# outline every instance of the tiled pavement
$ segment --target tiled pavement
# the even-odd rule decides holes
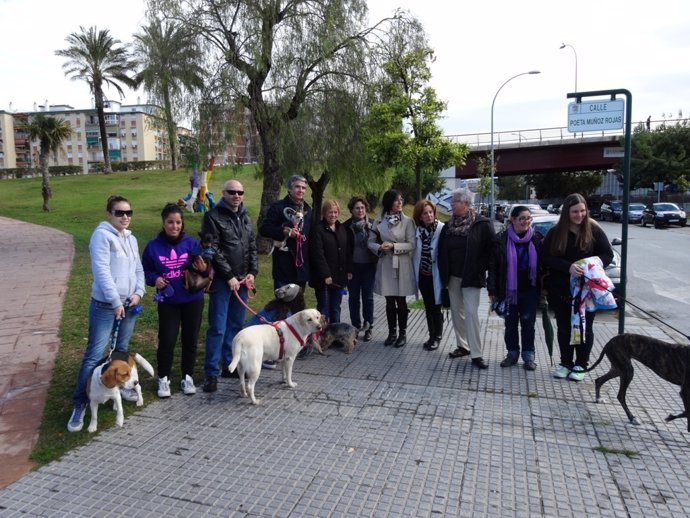
[[[640,366],[628,394],[628,404],[644,424],[632,427],[615,398],[619,382],[611,381],[602,390],[611,403],[594,404],[593,377],[581,383],[552,379],[541,326],[538,321],[537,372],[526,372],[519,366],[501,370],[498,364],[504,355],[501,320],[489,314],[486,299],[480,308],[488,370],[476,370],[466,358],[451,360],[447,354],[454,346],[450,327],[446,327],[442,348],[434,352],[423,351],[420,344],[426,339],[423,313],[416,309],[410,317],[408,346],[398,349],[382,346],[386,333],[382,300],[377,299],[377,318],[373,341],[360,344],[350,357],[337,349],[296,362],[294,376],[299,387],[287,390],[278,371],[263,371],[256,388],[264,404],[258,408],[239,398],[237,380],[220,380],[218,393],[157,400],[138,412],[132,403],[125,403],[125,427],[98,432],[90,443],[0,490],[0,517],[81,517],[220,516],[224,517],[545,516],[681,516],[690,506],[690,437],[683,419],[666,424],[664,417],[683,408],[677,389]],[[614,314],[597,317],[595,355],[618,330]],[[626,316],[626,330],[670,340],[661,329],[633,315]],[[603,365],[594,374],[606,372]]]

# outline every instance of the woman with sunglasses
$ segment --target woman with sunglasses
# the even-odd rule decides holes
[[[119,352],[127,352],[130,339],[132,335],[137,313],[134,309],[139,303],[145,291],[144,272],[140,258],[137,240],[128,228],[133,214],[129,201],[122,196],[112,196],[107,199],[106,212],[106,220],[101,222],[92,234],[89,246],[93,279],[89,312],[89,326],[87,344],[78,375],[76,387],[72,397],[73,411],[67,426],[68,431],[73,432],[82,430],[85,410],[89,400],[86,391],[87,382],[98,362],[105,356],[114,329],[119,321],[115,350]],[[123,399],[136,400],[136,394],[123,394]]]
[[[530,371],[536,370],[535,355],[535,324],[540,291],[540,273],[539,254],[541,250],[542,236],[531,227],[532,215],[528,208],[518,204],[511,209],[508,226],[496,236],[489,264],[487,288],[491,302],[505,301],[505,324],[504,339],[508,355],[499,365],[504,368],[516,365],[521,354],[524,369]]]

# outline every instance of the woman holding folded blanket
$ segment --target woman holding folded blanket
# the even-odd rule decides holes
[[[548,293],[549,304],[554,311],[557,323],[557,337],[561,359],[560,364],[554,373],[554,377],[561,379],[567,378],[574,381],[583,381],[593,342],[593,325],[595,312],[585,312],[584,337],[575,344],[571,344],[571,330],[572,300],[570,284],[571,276],[580,280],[584,274],[582,266],[575,263],[582,259],[598,255],[604,268],[613,260],[613,252],[607,237],[601,227],[589,217],[586,200],[582,195],[575,193],[565,198],[558,223],[544,237],[542,258],[544,264],[548,269],[548,275],[545,282]]]

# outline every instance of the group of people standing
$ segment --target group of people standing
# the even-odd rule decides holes
[[[450,358],[469,356],[474,367],[485,369],[478,312],[481,289],[487,287],[491,300],[505,300],[505,340],[507,351],[502,368],[518,363],[521,341],[524,369],[534,370],[534,325],[544,270],[549,272],[545,284],[556,315],[561,361],[555,377],[582,380],[592,346],[594,313],[587,313],[581,344],[570,345],[571,321],[570,278],[584,275],[578,259],[598,255],[605,267],[612,259],[612,250],[601,228],[589,219],[585,199],[576,193],[566,198],[558,224],[544,238],[532,230],[529,209],[515,206],[506,230],[495,236],[493,223],[472,208],[474,194],[462,188],[453,192],[451,219],[445,224],[437,219],[435,204],[423,199],[415,205],[412,219],[403,213],[403,194],[393,189],[383,194],[381,212],[371,221],[367,198],[355,195],[347,205],[352,217],[341,224],[338,201],[328,199],[322,204],[321,219],[313,222],[312,209],[305,200],[307,180],[297,174],[288,180],[288,195],[271,205],[259,229],[259,235],[273,240],[272,270],[275,298],[249,324],[285,317],[304,308],[304,292],[307,282],[315,291],[318,310],[331,322],[339,322],[342,297],[347,291],[351,323],[370,341],[374,322],[374,293],[384,297],[388,333],[383,345],[401,348],[407,344],[408,309],[407,297],[422,293],[429,335],[423,347],[430,352],[439,348],[443,329],[442,306],[449,306],[456,339]],[[111,348],[126,353],[136,320],[136,308],[148,285],[155,288],[159,323],[157,361],[159,398],[170,397],[175,345],[181,334],[180,390],[187,395],[195,394],[194,373],[205,291],[193,289],[183,281],[190,260],[201,253],[201,243],[185,233],[183,209],[168,203],[161,212],[162,230],[146,246],[140,259],[137,240],[128,228],[134,213],[127,198],[112,195],[106,203],[106,219],[94,230],[89,247],[93,277],[88,340],[72,399],[73,411],[68,424],[69,432],[81,430],[88,400],[86,385],[91,372],[104,357],[112,335],[118,336]],[[232,359],[232,340],[244,325],[246,303],[259,267],[254,225],[243,203],[244,187],[235,179],[225,182],[220,202],[204,214],[200,235],[209,241],[211,267],[203,274],[211,276],[205,350],[203,391],[217,391],[217,378],[231,376],[227,368]],[[126,400],[135,396],[122,393]]]

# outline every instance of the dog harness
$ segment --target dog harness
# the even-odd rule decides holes
[[[300,344],[300,348],[305,346],[305,342],[290,323],[285,320],[281,320],[283,321],[278,321],[271,324],[276,331],[279,337],[279,342],[280,346],[279,353],[279,360],[282,360],[284,356],[284,352],[285,338],[284,333],[280,327],[281,322],[285,324]]]

